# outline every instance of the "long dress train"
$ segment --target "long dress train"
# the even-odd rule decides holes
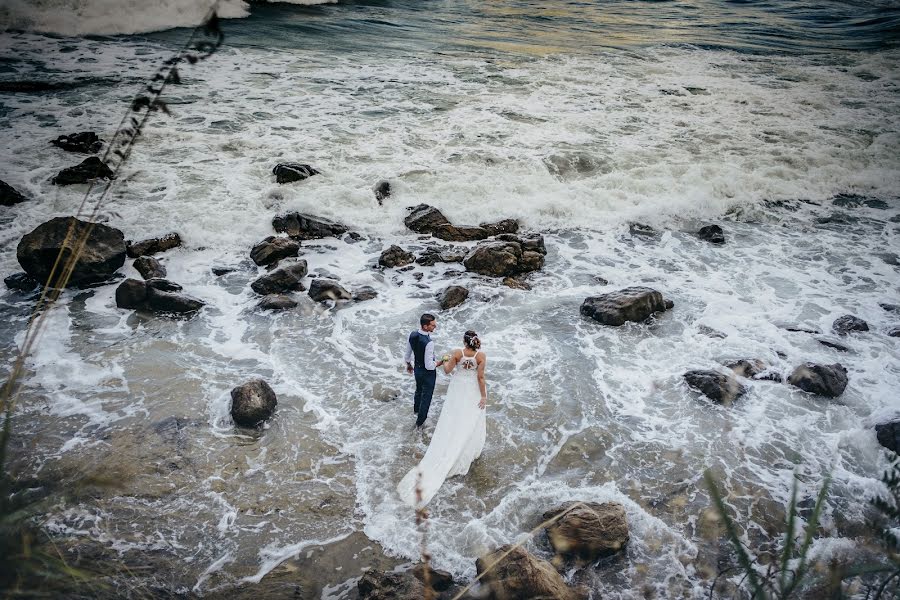
[[[423,505],[428,503],[439,489],[446,478],[467,473],[472,462],[479,457],[485,444],[486,432],[485,410],[479,408],[480,392],[477,377],[477,364],[475,358],[463,355],[452,374],[440,416],[431,441],[425,455],[418,465],[409,471],[396,487],[402,501],[416,507],[416,488],[418,483],[422,496],[421,501]]]

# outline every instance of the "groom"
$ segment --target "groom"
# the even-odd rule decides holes
[[[414,411],[417,415],[416,427],[421,427],[427,418],[436,381],[436,367],[441,365],[443,361],[436,361],[434,351],[434,343],[429,335],[436,329],[436,317],[428,312],[420,316],[420,330],[410,333],[404,359],[406,363],[408,373],[414,374],[416,385],[414,400]]]

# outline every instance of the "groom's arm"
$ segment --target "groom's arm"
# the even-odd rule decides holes
[[[425,349],[425,354],[424,358],[425,362],[425,368],[428,370],[435,370],[437,365],[437,364],[434,352],[435,344],[434,346],[434,341],[429,341]]]
[[[412,360],[413,352],[411,344],[408,338],[407,340],[406,349],[404,356],[404,362],[406,363],[406,367],[408,372],[412,372],[413,369],[412,364]]]

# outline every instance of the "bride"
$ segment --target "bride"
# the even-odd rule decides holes
[[[455,350],[443,363],[445,374],[453,372],[441,413],[432,439],[425,455],[419,464],[408,472],[396,487],[403,502],[415,506],[427,504],[448,477],[466,474],[472,461],[479,457],[484,447],[486,434],[486,421],[485,417],[486,391],[485,377],[486,355],[478,350],[481,344],[476,332],[469,330],[464,335],[464,348]],[[417,499],[417,485],[422,494]]]

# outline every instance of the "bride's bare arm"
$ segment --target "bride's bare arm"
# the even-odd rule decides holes
[[[485,407],[487,398],[485,377],[486,357],[485,353],[480,353],[476,356],[480,356],[480,360],[478,360],[477,374],[481,397],[479,404],[479,408],[483,409]]]
[[[450,354],[450,359],[444,362],[443,366],[445,374],[449,374],[455,367],[459,359],[459,356],[462,354],[460,350],[455,350]]]

